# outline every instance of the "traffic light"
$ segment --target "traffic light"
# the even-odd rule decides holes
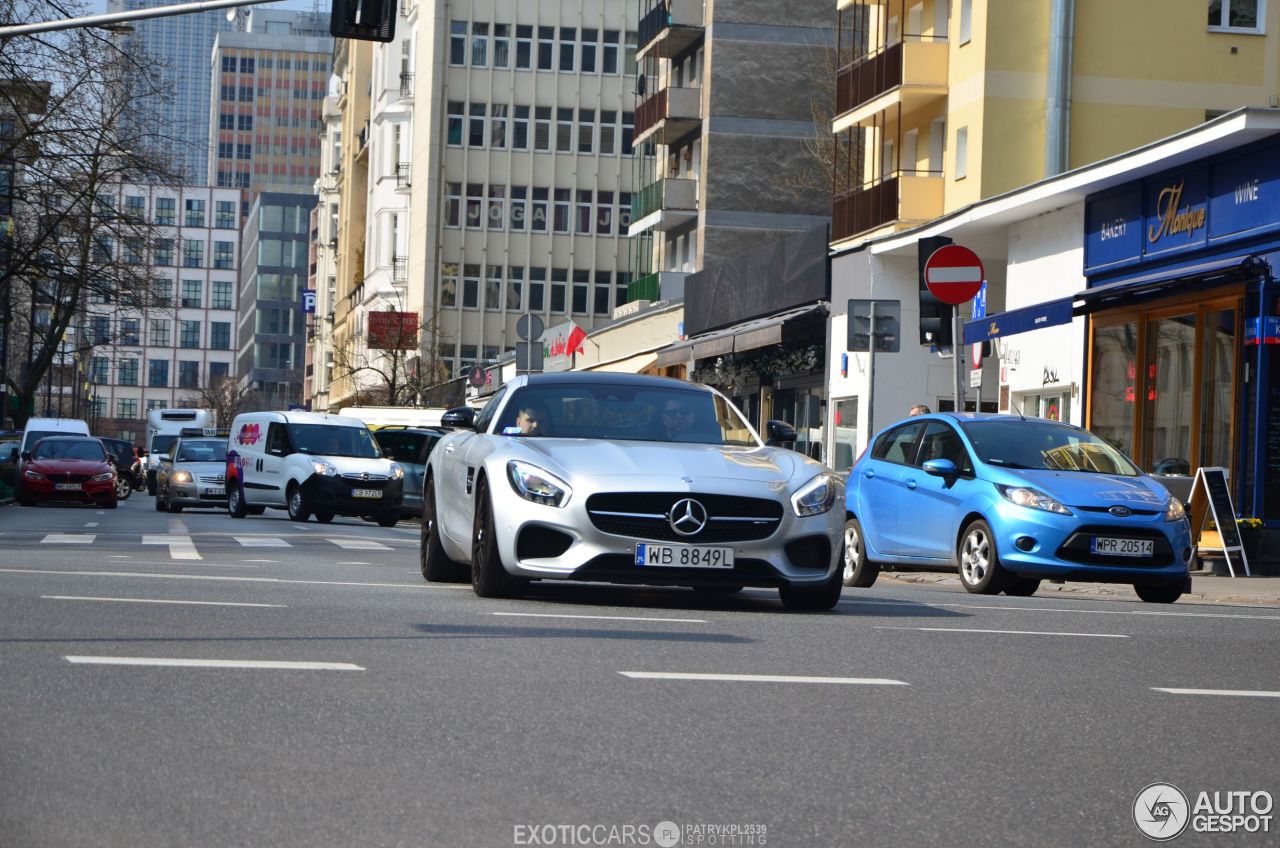
[[[332,0],[330,32],[334,37],[387,43],[393,41],[397,8],[397,0]]]
[[[938,236],[919,239],[917,244],[918,252],[919,328],[919,342],[922,346],[951,347],[953,339],[953,307],[940,301],[929,291],[925,281],[925,265],[928,259],[938,248],[952,243],[952,239]]]

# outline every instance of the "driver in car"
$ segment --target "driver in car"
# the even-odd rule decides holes
[[[541,435],[546,435],[547,415],[545,408],[535,400],[521,405],[517,417],[516,422],[520,435],[530,436]]]
[[[692,429],[694,421],[694,414],[692,408],[687,401],[676,399],[669,399],[663,404],[662,417],[666,436],[668,440],[677,440]]]

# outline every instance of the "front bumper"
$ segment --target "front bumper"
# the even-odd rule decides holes
[[[204,483],[196,481],[181,483],[170,483],[168,489],[170,501],[175,504],[187,507],[207,507],[212,508],[226,505],[227,501],[226,486],[220,483]]]
[[[361,481],[352,480],[339,476],[326,476],[313,474],[302,483],[301,489],[312,511],[332,512],[336,515],[353,517],[394,515],[399,516],[403,507],[403,481],[394,479]],[[357,496],[353,493],[360,490],[380,492],[377,498]]]
[[[82,482],[79,490],[59,490],[51,480],[34,480],[23,478],[21,482],[21,495],[28,500],[44,503],[83,503],[105,504],[116,500],[115,480]]]

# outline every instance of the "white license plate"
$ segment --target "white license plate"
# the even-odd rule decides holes
[[[82,490],[82,485],[78,483],[55,483],[55,489],[61,491],[78,491]]]
[[[365,498],[380,499],[382,496],[382,491],[375,489],[352,489],[352,496],[356,498]]]
[[[710,547],[675,545],[665,545],[642,543],[636,545],[635,556],[635,565],[641,566],[712,568],[730,569],[734,567],[734,550],[729,547]]]
[[[205,487],[202,493],[207,496],[220,496],[224,495],[224,489],[220,487]]]
[[[1145,557],[1152,557],[1154,553],[1154,542],[1150,540],[1127,539],[1110,537],[1092,537],[1090,545],[1091,553],[1112,556]]]

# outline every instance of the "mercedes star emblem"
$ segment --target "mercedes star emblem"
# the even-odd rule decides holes
[[[673,506],[668,514],[669,524],[676,533],[682,536],[693,536],[700,532],[707,524],[708,516],[706,509],[699,501],[689,498],[678,500]]]

